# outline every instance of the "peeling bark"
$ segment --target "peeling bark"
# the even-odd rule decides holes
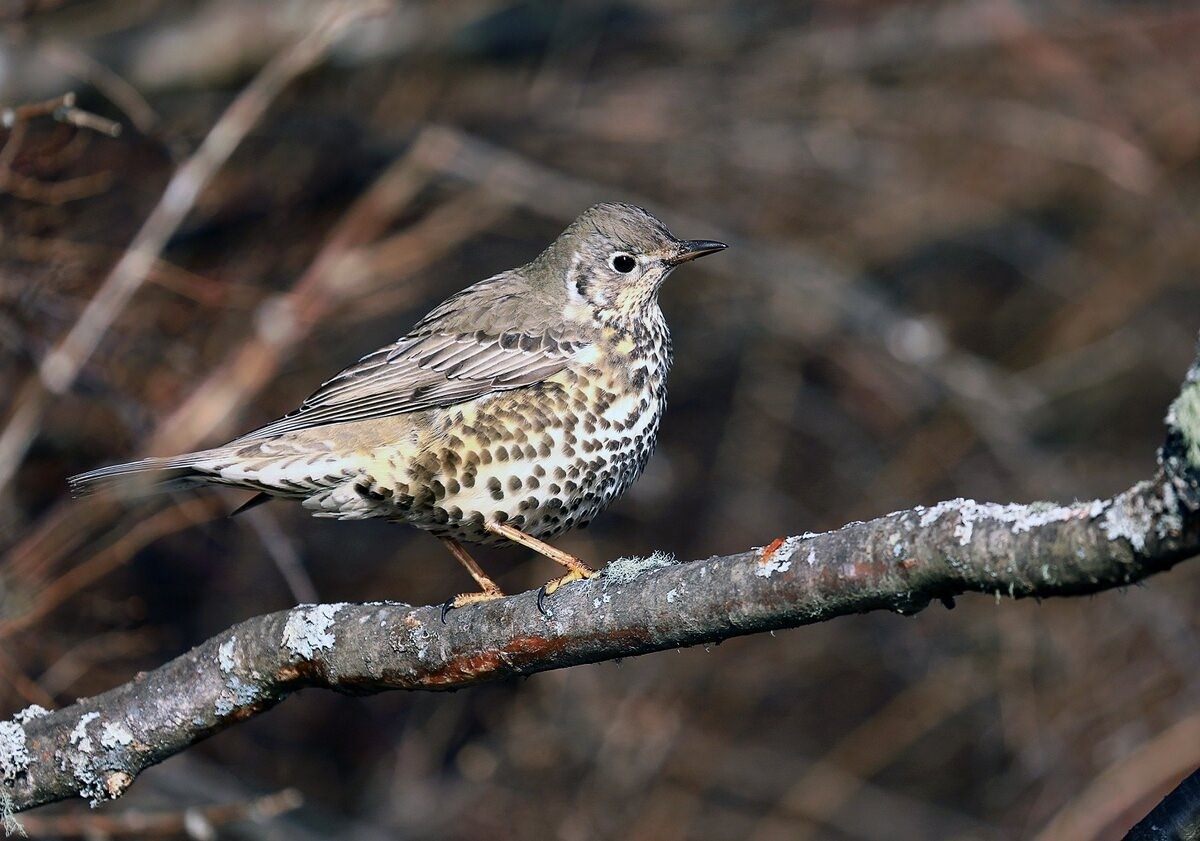
[[[55,712],[31,709],[0,725],[0,812],[17,811],[78,795],[97,804],[121,795],[142,770],[210,735],[268,709],[301,687],[324,687],[352,694],[394,689],[451,690],[487,681],[819,622],[843,615],[878,610],[915,614],[930,603],[971,592],[1016,598],[1082,595],[1128,585],[1200,553],[1200,361],[1196,362],[1168,415],[1168,432],[1155,477],[1105,501],[998,505],[959,499],[847,525],[833,532],[778,538],[762,549],[678,564],[661,555],[615,561],[597,578],[564,587],[548,600],[549,615],[539,614],[533,592],[454,611],[443,625],[438,608],[389,603],[307,605],[247,620],[129,683]]]

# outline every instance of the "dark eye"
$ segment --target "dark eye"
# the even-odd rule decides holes
[[[621,273],[630,273],[636,266],[636,260],[632,257],[626,254],[618,254],[611,257],[611,262],[614,269]]]

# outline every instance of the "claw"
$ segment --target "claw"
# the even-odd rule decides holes
[[[576,581],[590,579],[598,573],[584,566],[580,568],[575,568],[559,578],[553,579],[542,586],[538,592],[537,605],[540,612],[545,616],[550,615],[545,608],[545,599],[566,584]]]
[[[486,591],[460,594],[447,600],[441,607],[441,622],[445,624],[447,615],[451,610],[463,607],[470,604],[481,603],[498,599],[505,598],[504,594],[498,590],[493,592]]]

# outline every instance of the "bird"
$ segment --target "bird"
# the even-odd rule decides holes
[[[219,484],[258,492],[240,511],[275,497],[296,500],[318,517],[352,520],[377,518],[409,524],[434,534],[466,569],[480,589],[447,599],[441,613],[505,595],[462,545],[516,542],[567,569],[538,590],[538,608],[563,585],[597,574],[582,560],[545,542],[569,529],[583,527],[635,483],[653,452],[667,396],[667,375],[673,360],[671,337],[657,298],[663,282],[680,265],[728,247],[714,240],[680,240],[649,212],[633,204],[606,202],[589,207],[531,262],[472,284],[439,304],[398,340],[366,355],[324,383],[293,411],[222,446],[165,458],[155,457],[96,469],[67,479],[76,497],[113,485],[153,492]]]

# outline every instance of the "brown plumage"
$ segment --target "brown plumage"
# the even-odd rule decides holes
[[[224,446],[171,458],[146,460],[99,469],[69,479],[73,492],[86,493],[104,484],[136,482],[155,488],[221,483],[300,501],[317,515],[342,519],[384,518],[409,523],[438,535],[478,581],[483,591],[456,597],[447,606],[498,597],[501,593],[459,544],[515,540],[568,567],[568,574],[543,588],[547,594],[563,582],[593,574],[583,563],[541,541],[589,521],[636,480],[653,450],[671,362],[670,338],[656,296],[663,279],[680,263],[725,248],[720,242],[678,240],[650,213],[628,204],[599,204],[584,212],[533,262],[472,285],[443,302],[394,343],[369,354],[322,385],[293,412]]]

